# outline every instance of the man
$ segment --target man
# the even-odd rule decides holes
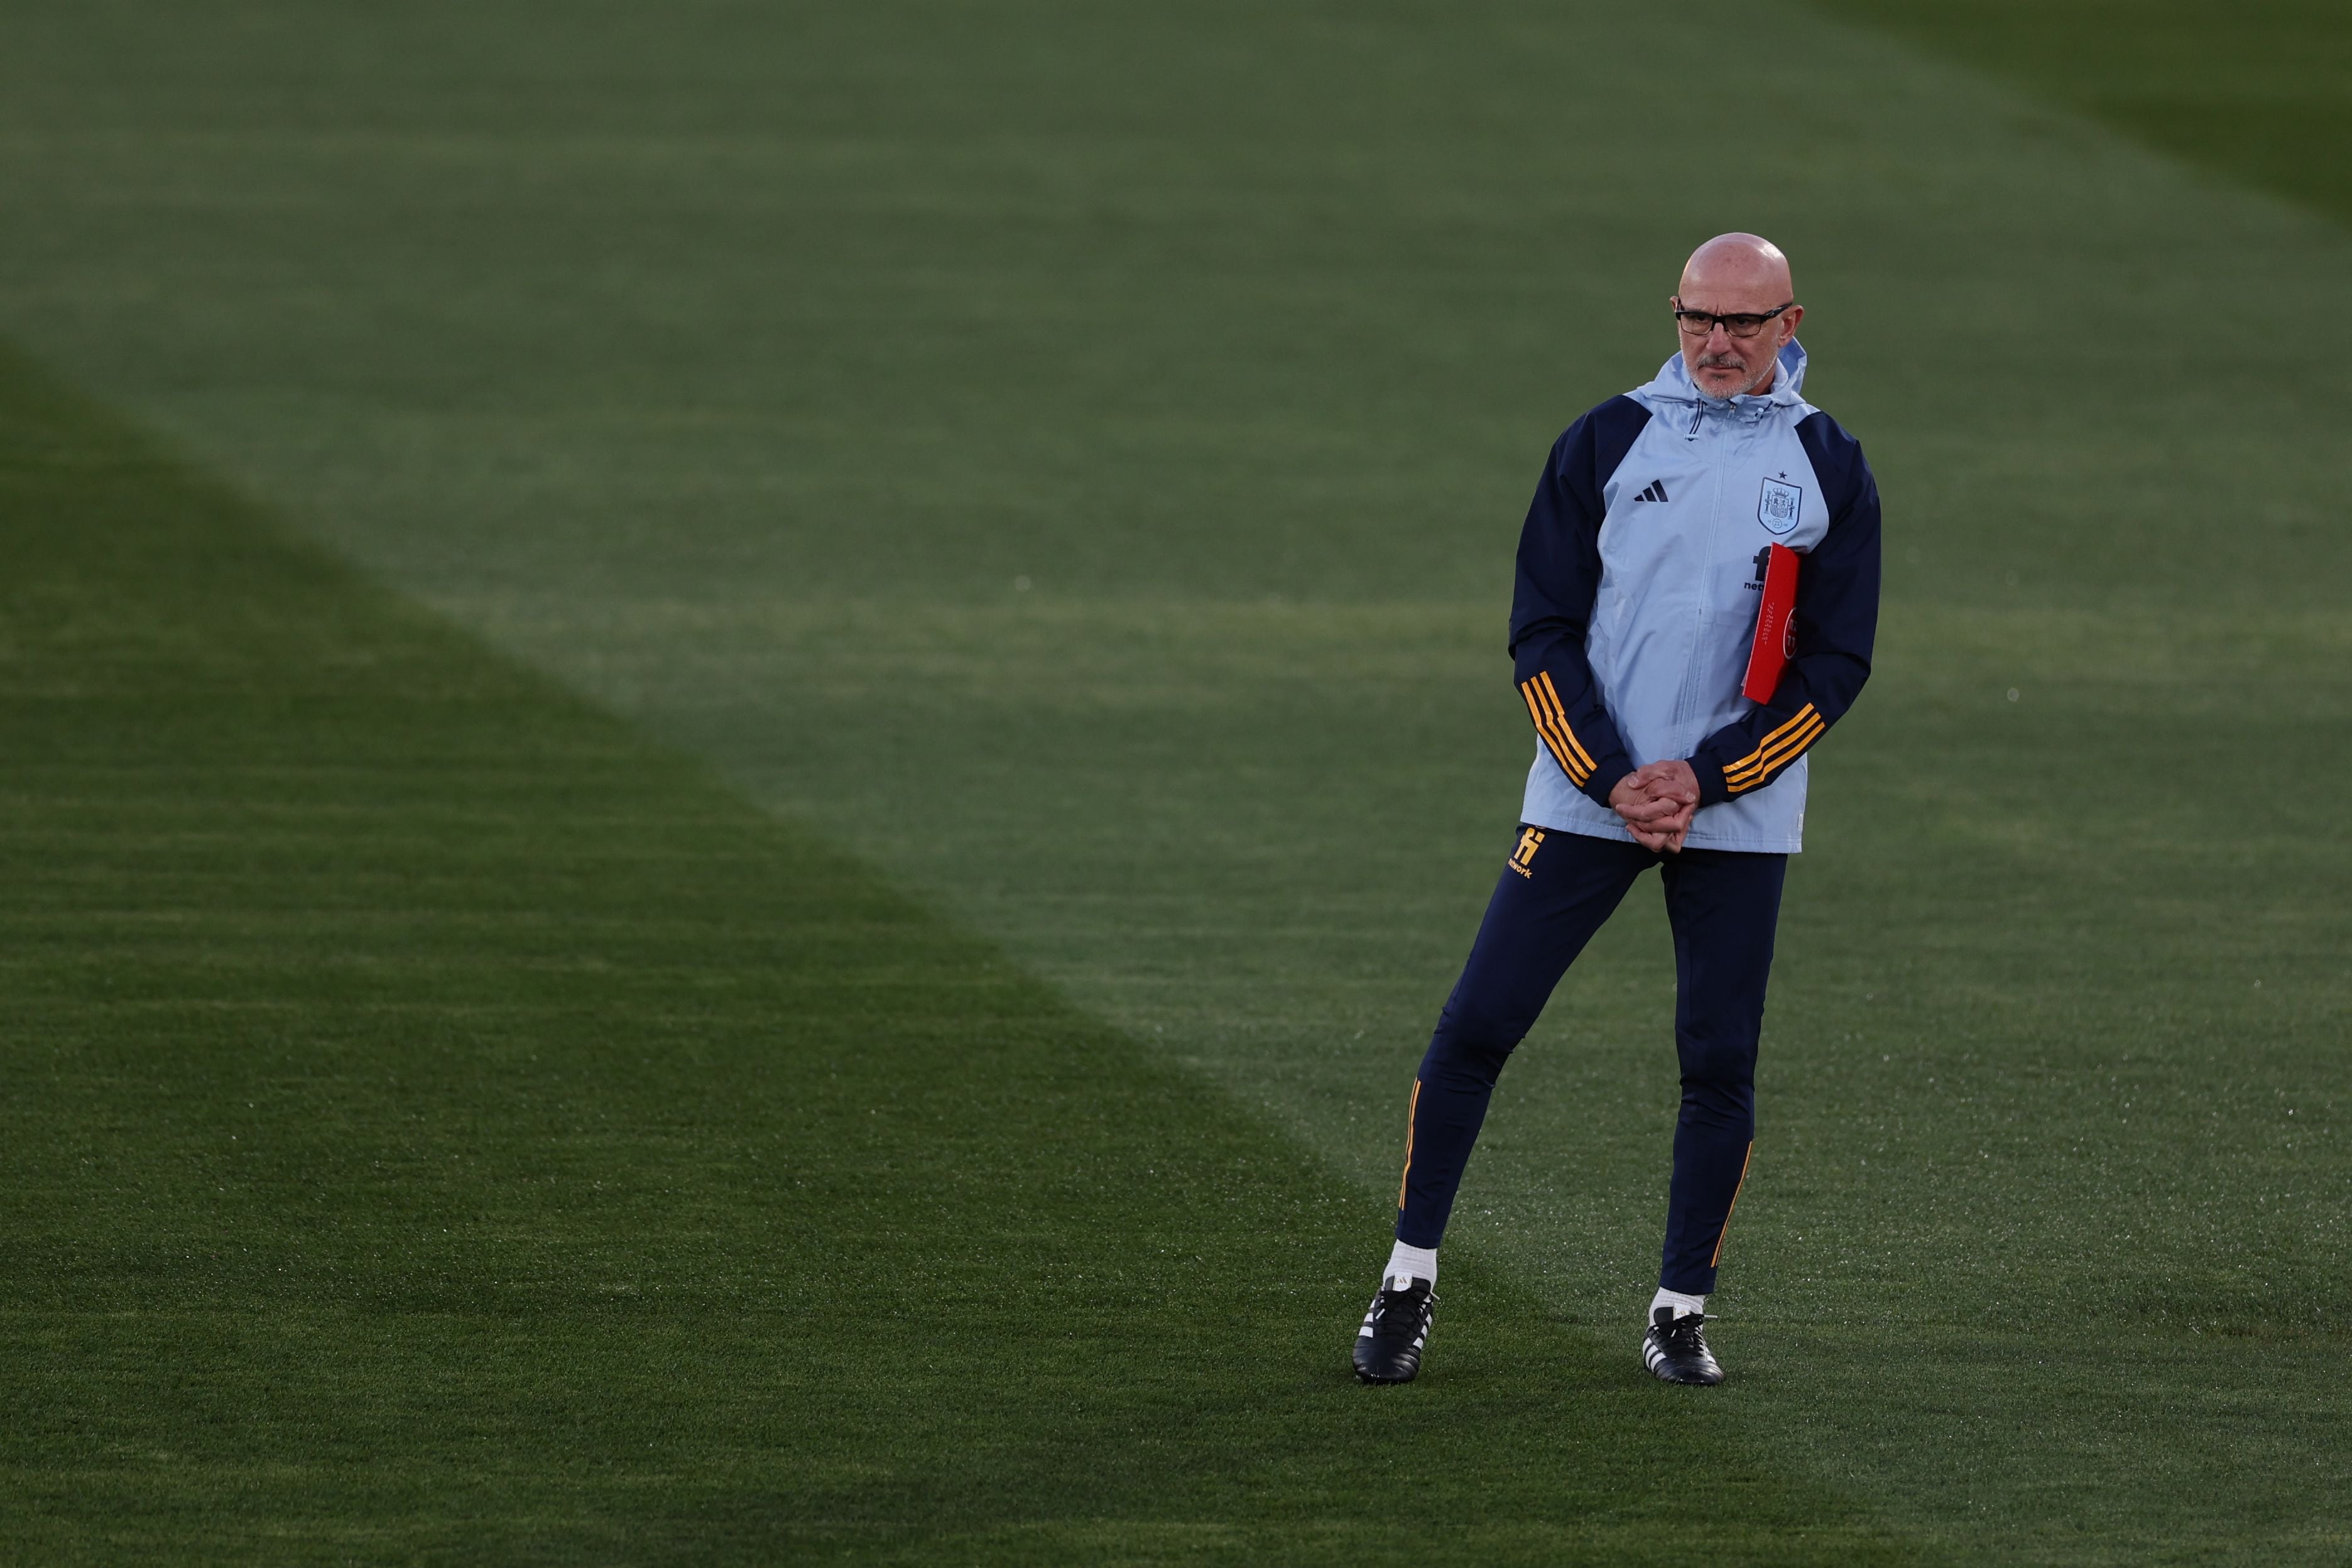
[[[1367,1383],[1404,1383],[1416,1376],[1433,1315],[1438,1246],[1499,1071],[1573,960],[1646,868],[1660,866],[1678,968],[1675,1032],[1683,1093],[1675,1135],[1662,1268],[1643,1344],[1644,1365],[1666,1383],[1718,1384],[1724,1375],[1702,1332],[1729,1221],[1754,1144],[1753,1075],[1786,862],[1801,847],[1808,751],[1850,707],[1868,676],[1880,583],[1878,494],[1858,444],[1799,395],[1807,360],[1795,334],[1802,316],[1785,255],[1758,236],[1732,233],[1696,250],[1672,299],[1681,350],[1647,385],[1592,408],[1556,442],[1528,515],[1518,552],[1510,652],[1538,741],[1516,842],[1412,1088],[1394,1249],[1354,1349],[1356,1373]],[[1767,703],[1742,697],[1769,546],[1801,552],[1790,660]]]

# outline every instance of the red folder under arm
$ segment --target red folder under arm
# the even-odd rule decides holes
[[[1784,545],[1769,545],[1759,617],[1742,690],[1746,699],[1759,704],[1770,702],[1793,650],[1793,615],[1801,555]]]

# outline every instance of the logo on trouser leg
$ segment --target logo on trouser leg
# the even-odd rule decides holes
[[[1544,831],[1532,827],[1523,829],[1514,851],[1508,862],[1509,868],[1525,878],[1532,879],[1531,863],[1546,837]]]

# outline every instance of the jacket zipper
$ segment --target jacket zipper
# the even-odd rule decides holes
[[[1706,463],[1708,479],[1703,527],[1695,553],[1703,565],[1697,599],[1698,613],[1671,719],[1675,729],[1674,744],[1684,745],[1681,731],[1692,722],[1699,699],[1696,687],[1714,617],[1708,591],[1722,505],[1723,454]],[[1706,410],[1704,403],[1695,407],[1689,437],[1697,438]]]

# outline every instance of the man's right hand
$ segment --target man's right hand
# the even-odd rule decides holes
[[[1653,763],[1622,779],[1612,792],[1610,801],[1638,844],[1654,853],[1679,853],[1696,807],[1699,797],[1696,774],[1685,761]]]

